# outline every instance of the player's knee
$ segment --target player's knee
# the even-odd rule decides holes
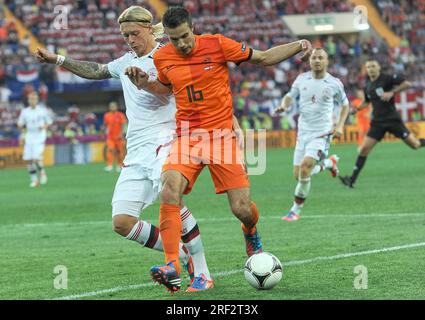
[[[311,172],[315,164],[313,161],[305,161],[301,164],[300,171],[300,175],[304,177],[310,175]]]
[[[368,155],[370,150],[371,149],[365,146],[361,147],[360,150],[359,155],[363,157],[369,156]]]
[[[134,221],[126,215],[122,214],[123,215],[117,215],[113,217],[113,231],[118,234],[124,237],[126,237],[131,231],[134,225]]]
[[[179,204],[180,202],[180,196],[178,188],[177,189],[175,185],[166,182],[163,186],[160,195],[160,199],[162,203],[175,204]]]

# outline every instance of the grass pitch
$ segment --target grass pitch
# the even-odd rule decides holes
[[[149,274],[150,266],[163,262],[163,254],[144,248],[117,235],[112,232],[110,203],[117,174],[103,172],[103,165],[61,166],[47,168],[49,184],[36,189],[30,189],[26,169],[0,170],[0,299],[227,299],[278,299],[425,299],[425,150],[413,151],[401,143],[386,143],[378,145],[366,162],[355,189],[347,189],[327,172],[313,177],[311,193],[305,205],[301,220],[290,223],[279,220],[291,206],[295,184],[292,174],[292,149],[274,149],[267,152],[267,169],[264,175],[251,177],[252,197],[257,204],[261,215],[258,227],[266,250],[280,258],[284,267],[284,279],[271,291],[256,291],[245,281],[242,270],[246,258],[240,225],[230,212],[225,195],[216,195],[207,169],[200,176],[191,195],[185,198],[186,203],[198,220],[210,269],[216,280],[214,289],[194,294],[182,292],[172,295],[168,294],[162,286],[153,286]],[[330,151],[341,156],[340,169],[342,174],[350,174],[356,157],[356,147],[352,145],[335,145]],[[55,274],[54,268],[59,265],[66,266],[68,274],[67,289],[54,289]],[[355,289],[357,275],[353,269],[360,265],[367,268],[367,289]],[[141,217],[157,225],[159,205],[155,203]]]

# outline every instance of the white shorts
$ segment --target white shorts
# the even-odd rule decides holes
[[[304,136],[298,136],[295,148],[293,163],[294,166],[300,166],[302,162],[305,157],[310,157],[314,159],[319,162],[327,157],[329,150],[330,144],[332,139],[332,135],[328,134],[329,135],[318,136],[320,137]]]
[[[27,160],[25,161],[32,160],[43,160],[44,156],[45,144],[45,142],[29,142],[25,141],[23,153],[23,160]]]
[[[116,184],[112,200],[112,216],[119,214],[127,214],[138,218],[142,210],[152,204],[157,198],[162,188],[161,179],[162,167],[167,157],[170,150],[171,144],[169,146],[161,147],[157,155],[158,146],[154,145],[144,146],[138,149],[129,152],[124,160],[122,169],[120,175]]]

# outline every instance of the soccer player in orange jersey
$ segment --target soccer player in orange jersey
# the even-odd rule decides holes
[[[158,80],[148,81],[150,76],[137,67],[128,67],[126,73],[130,79],[139,89],[143,88],[157,94],[173,93],[176,99],[177,110],[176,115],[177,135],[163,170],[162,178],[163,186],[160,196],[160,230],[167,265],[151,267],[151,274],[154,280],[165,286],[172,292],[179,290],[181,285],[180,270],[178,259],[178,245],[181,230],[179,214],[179,205],[183,195],[189,193],[202,169],[207,166],[213,179],[216,193],[227,193],[230,206],[233,213],[241,222],[248,256],[262,252],[262,243],[256,227],[259,217],[259,213],[255,203],[251,201],[248,177],[242,160],[239,154],[234,130],[238,123],[234,120],[227,62],[241,63],[245,61],[265,66],[274,65],[304,50],[304,57],[311,53],[311,44],[306,40],[298,41],[272,48],[266,51],[258,51],[219,34],[213,35],[194,35],[190,14],[182,7],[171,7],[164,14],[162,23],[171,43],[158,50],[153,57],[158,73]],[[209,286],[207,281],[200,281],[198,286]],[[225,156],[230,152],[230,159]]]
[[[356,118],[356,123],[358,130],[358,138],[357,142],[359,151],[363,143],[365,137],[370,127],[370,111],[369,106],[365,108],[360,110],[355,114]],[[356,93],[356,97],[353,101],[352,104],[356,111],[361,104],[364,100],[364,94],[362,90],[357,90]]]
[[[120,172],[122,163],[124,158],[125,142],[123,135],[123,127],[127,122],[126,118],[124,114],[118,110],[118,104],[115,102],[110,102],[109,107],[109,112],[105,113],[104,118],[104,124],[106,128],[107,140],[106,139],[107,153],[107,165],[104,170],[109,172],[113,170],[114,159],[116,159],[116,171]]]

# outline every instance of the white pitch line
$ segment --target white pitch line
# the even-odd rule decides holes
[[[360,214],[349,214],[345,215],[341,214],[317,215],[313,214],[307,215],[303,215],[301,219],[318,219],[341,218],[366,218],[364,217],[372,218],[395,217],[423,216],[425,217],[425,212],[421,213],[382,213]],[[54,222],[38,223],[26,224],[28,223],[20,224],[6,224],[0,225],[0,229],[3,228],[14,228],[19,227],[28,228],[45,227],[47,226],[52,227],[69,226],[71,227],[81,225],[95,225],[112,224],[112,220],[95,220],[93,221],[63,222]],[[199,222],[226,222],[237,221],[236,217],[230,216],[223,218],[203,218],[195,219]],[[260,220],[278,219],[282,216],[260,216]]]
[[[284,267],[309,264],[322,261],[329,261],[360,256],[381,253],[389,252],[422,247],[425,247],[425,242],[421,242],[419,243],[415,243],[404,245],[364,251],[350,253],[340,254],[332,256],[321,256],[309,259],[303,260],[295,260],[281,263]],[[53,300],[70,300],[96,296],[100,295],[143,288],[146,287],[150,287],[156,285],[152,282],[147,283],[136,285],[122,286],[113,288],[66,296],[57,298],[53,298]],[[226,277],[235,274],[243,272],[243,269],[236,269],[234,270],[226,271],[213,274],[213,278]]]

